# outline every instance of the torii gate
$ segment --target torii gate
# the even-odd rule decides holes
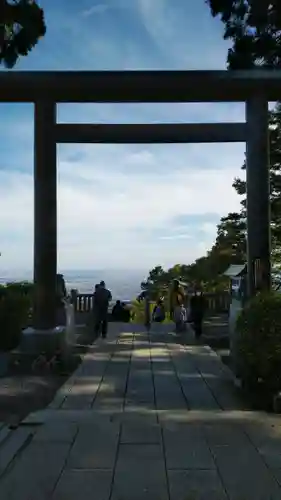
[[[247,178],[248,282],[250,295],[255,294],[255,268],[257,260],[263,270],[263,288],[271,288],[271,271],[270,256],[271,248],[270,227],[269,192],[268,101],[278,101],[281,95],[281,71],[275,70],[237,71],[141,71],[29,72],[0,72],[0,102],[34,102],[34,279],[35,285],[34,328],[39,331],[51,330],[55,327],[57,254],[57,143],[184,143],[246,142],[247,164]],[[127,103],[223,102],[246,102],[246,123],[170,124],[56,124],[56,103],[104,102]]]

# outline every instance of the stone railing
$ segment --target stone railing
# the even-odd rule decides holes
[[[71,301],[73,305],[75,321],[76,325],[88,323],[93,304],[93,294],[91,293],[83,294],[79,294],[77,290],[71,290]]]
[[[230,302],[231,298],[229,293],[227,292],[223,292],[219,293],[206,293],[205,296],[206,299],[208,304],[208,311],[211,313],[221,313],[228,312],[229,310]]]
[[[78,293],[74,293],[74,291],[72,291],[71,296],[71,300],[74,307],[74,312],[77,313],[89,313],[92,311],[93,305],[93,294],[91,293],[84,293],[82,294]],[[113,302],[109,306],[109,310],[110,312],[113,306]]]
[[[76,294],[72,292],[71,296],[73,305],[74,307],[74,311],[80,313],[88,313],[92,310],[93,304],[93,295],[92,293],[82,294],[76,293]]]
[[[205,296],[207,300],[208,304],[208,311],[212,313],[221,313],[229,311],[230,299],[230,294],[227,292],[223,292],[219,293],[206,293]],[[93,293],[85,293],[81,294],[74,290],[72,290],[71,295],[72,302],[76,316],[88,315],[91,311],[93,306]],[[111,309],[113,304],[112,303],[110,309]]]

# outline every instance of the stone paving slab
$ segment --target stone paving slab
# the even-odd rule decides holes
[[[163,432],[167,469],[170,470],[202,469],[211,470],[216,468],[215,463],[206,439],[204,435],[202,426],[194,424],[190,425],[182,424],[178,424],[174,426],[164,426]]]
[[[148,422],[144,420],[143,421],[139,420],[138,422],[127,421],[122,424],[122,428],[120,442],[122,444],[158,444],[158,445],[162,443],[161,427],[159,424],[155,423]]]
[[[101,384],[103,376],[103,372],[102,369],[100,374],[95,376],[85,376],[81,375],[81,377],[75,380],[73,385],[71,389],[65,398],[60,407],[62,409],[88,409],[92,407],[93,402]]]
[[[83,361],[76,371],[72,375],[68,381],[61,387],[50,407],[54,408],[55,401],[58,401],[56,408],[66,407],[64,408],[75,408],[75,398],[71,397],[77,394],[80,387],[82,394],[83,392],[83,384],[87,379],[92,378],[96,388],[91,392],[86,394],[92,396],[90,404],[93,402],[106,370],[117,349],[117,343],[120,342],[118,337],[114,336],[113,339],[105,343],[102,339],[98,339],[94,345],[90,347],[90,352],[83,355]],[[85,409],[89,406],[87,397],[85,403]],[[72,398],[74,401],[72,404]]]
[[[217,467],[230,499],[236,500],[252,498],[258,500],[270,499],[271,500],[280,499],[281,493],[279,486],[273,475],[269,470],[256,450],[249,445],[241,447],[223,446],[212,448]]]
[[[170,488],[170,500],[228,500],[228,498],[218,473],[216,470],[180,470],[178,471],[168,471],[168,475]]]
[[[205,346],[194,345],[167,333],[128,332],[114,335],[92,347],[80,366],[47,409],[30,415],[19,430],[9,432],[4,444],[12,449],[14,441],[23,441],[23,447],[14,447],[0,483],[0,500],[61,500],[65,499],[126,500],[148,499],[159,500],[273,500],[281,498],[281,420],[279,416],[256,412],[245,411],[231,382],[231,376],[215,354]],[[0,443],[0,464],[2,447]]]
[[[125,396],[130,363],[131,353],[129,349],[128,352],[117,353],[112,356],[111,361],[105,373],[93,404],[93,409],[98,410],[103,408],[122,409],[124,405]]]
[[[204,426],[207,440],[224,484],[230,498],[236,499],[245,498],[255,498],[259,499],[270,498],[274,499],[280,497],[280,491],[276,481],[272,473],[268,468],[261,455],[250,440],[245,428],[234,428],[230,425],[219,426],[218,424]],[[281,447],[279,441],[279,452],[281,452]]]
[[[181,387],[183,393],[188,404],[189,409],[193,410],[210,409],[216,410],[219,406],[218,402],[215,398],[213,392],[211,392],[205,378],[203,378],[201,373],[196,365],[195,359],[192,353],[183,347],[185,346],[170,344],[172,345],[168,345],[170,355],[172,359]]]
[[[33,442],[46,443],[54,442],[57,443],[73,443],[76,436],[78,432],[78,425],[74,423],[68,423],[70,422],[50,422],[45,424],[45,425],[33,428],[34,435]]]
[[[66,459],[69,452],[70,445],[66,443],[31,443],[24,452],[20,454],[7,474],[2,479],[0,484],[1,496],[1,500],[43,500],[50,499],[58,479],[65,465]]]
[[[109,500],[113,472],[106,470],[65,470],[60,479],[51,500],[94,500],[92,499],[101,500]]]
[[[119,438],[120,432],[120,425],[115,423],[108,423],[110,424],[92,425],[88,425],[80,427],[74,444],[71,450],[67,464],[67,468],[72,469],[85,469],[89,470],[94,469],[107,469],[112,470],[115,463]]]
[[[112,500],[164,500],[168,500],[168,490],[166,478],[164,458],[161,445],[124,445],[120,446],[118,459],[114,476]]]

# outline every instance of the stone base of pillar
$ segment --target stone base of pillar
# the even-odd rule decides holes
[[[22,338],[17,350],[23,353],[27,353],[33,355],[39,354],[45,352],[48,356],[52,356],[56,351],[60,350],[64,346],[65,340],[65,336],[66,326],[58,326],[54,328],[49,330],[41,330],[29,327],[23,330]]]
[[[20,355],[25,355],[35,357],[44,353],[49,359],[59,351],[62,362],[65,366],[72,363],[76,341],[76,329],[73,305],[66,302],[62,312],[64,313],[59,317],[64,323],[48,330],[35,328],[31,326],[23,330],[20,343],[14,352]]]
[[[59,351],[61,356],[61,360],[64,367],[72,366],[74,355],[75,339],[75,331],[73,328],[71,333],[69,326],[58,326],[49,330],[39,330],[32,327],[29,327],[23,330],[22,340],[16,350],[19,355],[27,355],[35,358],[44,352],[49,359]]]
[[[242,301],[234,298],[233,297],[230,305],[228,322],[229,336],[230,349],[231,363],[232,368],[236,377],[239,377],[239,363],[237,349],[237,339],[236,322],[239,315],[243,308]]]

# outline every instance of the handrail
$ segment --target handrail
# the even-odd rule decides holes
[[[208,307],[209,311],[223,311],[228,311],[229,306],[231,298],[229,292],[222,292],[216,293],[216,292],[205,293],[205,297],[208,303]],[[93,293],[80,293],[72,291],[71,297],[74,308],[74,313],[88,313],[92,311],[93,305]]]

